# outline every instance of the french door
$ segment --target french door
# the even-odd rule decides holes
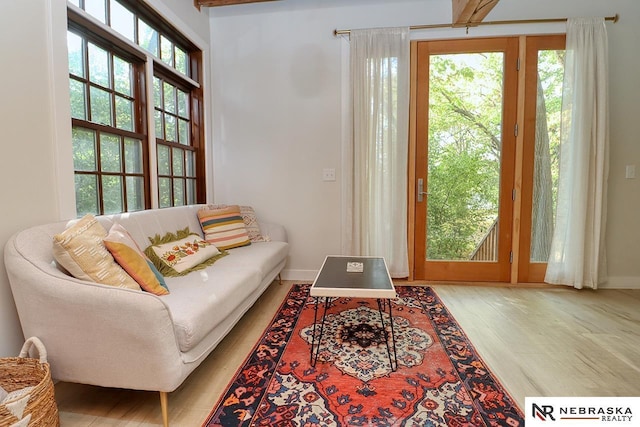
[[[413,279],[454,281],[543,282],[553,233],[557,189],[565,36],[555,35],[415,42],[412,48],[412,149],[413,157],[410,188],[413,205],[410,216],[413,226]]]
[[[414,95],[416,116],[415,123],[416,154],[415,159],[415,246],[414,273],[416,279],[466,281],[510,281],[514,175],[517,124],[516,107],[518,84],[518,37],[485,39],[417,42]]]

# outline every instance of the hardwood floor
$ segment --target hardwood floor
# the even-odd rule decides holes
[[[524,396],[640,396],[640,290],[576,290],[565,288],[503,287],[431,284],[462,327],[484,360],[524,411]],[[191,374],[179,389],[169,394],[169,413],[171,426],[201,426],[221,393],[271,319],[292,283],[287,281],[280,285],[275,281],[234,329],[199,368]],[[57,383],[56,392],[62,427],[113,426],[141,427],[162,425],[159,393],[104,388],[66,383]]]

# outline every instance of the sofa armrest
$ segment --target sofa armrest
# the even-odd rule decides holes
[[[279,224],[260,221],[259,224],[262,236],[267,236],[271,238],[271,240],[275,241],[288,242],[288,238],[287,235],[286,230],[283,226]]]
[[[58,380],[103,386],[160,391],[172,391],[183,381],[185,374],[170,312],[160,297],[144,292],[108,286],[80,280],[64,275],[53,265],[35,262],[29,258],[29,254],[20,252],[20,245],[11,238],[5,248],[5,263],[24,336],[38,336],[46,347],[53,377]]]

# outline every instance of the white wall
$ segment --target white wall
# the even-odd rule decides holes
[[[2,152],[0,159],[0,201],[0,252],[4,255],[4,244],[13,233],[32,224],[58,219],[61,211],[56,183],[59,179],[54,159],[58,157],[58,149],[55,143],[59,131],[55,123],[55,100],[56,92],[53,87],[54,71],[51,52],[54,41],[52,35],[53,27],[60,24],[66,27],[66,15],[55,14],[56,5],[45,0],[25,2],[21,0],[4,0],[0,17],[0,50],[2,57],[2,66],[0,70],[0,121]],[[0,266],[0,356],[16,356],[23,340],[3,262]],[[64,120],[64,110],[56,112]]]
[[[332,35],[335,29],[444,23],[451,22],[451,0],[284,0],[273,2],[212,8],[210,12],[214,99],[214,192],[216,201],[253,204],[260,216],[286,225],[292,246],[286,277],[298,279],[312,278],[325,255],[340,252],[342,106],[344,42]],[[611,161],[608,236],[610,286],[640,286],[640,221],[636,218],[640,208],[640,179],[624,180],[624,165],[640,162],[640,152],[635,125],[640,88],[636,81],[640,58],[636,53],[640,34],[640,2],[633,0],[602,1],[598,0],[538,0],[512,0],[499,2],[486,20],[621,15],[619,23],[607,25],[609,31],[611,75]],[[564,24],[472,28],[466,37],[464,28],[412,32],[412,38],[454,38],[527,33],[564,32]],[[322,182],[322,168],[337,168],[337,182]]]
[[[66,33],[67,27],[66,0],[3,0],[0,16],[0,53],[2,60],[0,71],[0,143],[3,151],[0,159],[0,257],[3,257],[5,243],[12,234],[30,226],[75,216],[75,204],[68,87],[68,72],[66,46]],[[207,53],[209,49],[209,19],[207,11],[197,12],[191,1],[171,0],[149,0],[150,4],[162,13]],[[0,357],[17,355],[24,340],[22,334],[3,262],[0,262]],[[209,75],[207,58],[205,73]],[[205,127],[212,129],[208,122]]]

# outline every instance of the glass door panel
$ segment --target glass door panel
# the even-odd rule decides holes
[[[535,135],[532,216],[530,255],[530,263],[546,263],[549,257],[556,207],[558,182],[560,134],[564,64],[564,50],[540,50],[538,54]]]
[[[504,52],[487,52],[438,55],[430,55],[429,86],[427,212],[427,260],[474,261],[497,261],[498,245],[500,176],[501,165]]]

